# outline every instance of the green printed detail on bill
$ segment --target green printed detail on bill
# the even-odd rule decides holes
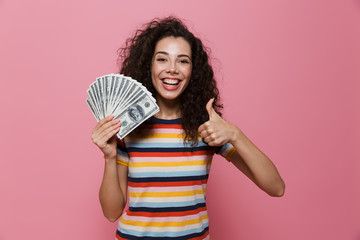
[[[159,112],[159,108],[154,97],[152,95],[141,83],[129,77],[119,74],[109,74],[98,78],[92,83],[87,91],[88,97],[86,101],[97,121],[99,121],[109,115],[113,115],[115,119],[119,119],[122,124],[120,130],[116,135],[121,139],[123,138],[137,127],[143,122],[158,112]]]

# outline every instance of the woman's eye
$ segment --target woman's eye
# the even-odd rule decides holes
[[[179,61],[182,63],[186,63],[184,64],[189,63],[190,63],[190,61],[186,59],[183,59]]]
[[[157,58],[156,61],[163,62],[167,60],[164,58]]]

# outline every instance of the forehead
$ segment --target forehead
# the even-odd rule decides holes
[[[190,45],[184,38],[180,37],[175,37],[169,36],[171,37],[166,37],[158,41],[155,48],[154,55],[158,52],[165,52],[171,55],[175,55],[184,54],[191,56],[191,49]]]

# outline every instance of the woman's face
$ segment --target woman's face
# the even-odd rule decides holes
[[[155,49],[151,67],[152,81],[153,85],[157,92],[157,100],[163,99],[164,100],[174,100],[179,98],[179,97],[188,85],[190,80],[192,67],[191,54],[191,48],[188,42],[184,38],[178,37],[166,37],[157,42]]]

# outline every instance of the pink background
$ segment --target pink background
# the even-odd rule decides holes
[[[225,118],[238,126],[274,161],[286,183],[286,192],[284,198],[270,198],[222,158],[216,156],[209,181],[208,200],[212,239],[270,240],[339,239],[360,240],[360,66],[360,0],[351,0],[195,1],[114,1],[80,0],[76,1],[20,0],[0,0],[0,101],[1,105],[0,144],[0,240],[38,239],[85,239],[89,240],[114,239],[116,223],[109,223],[102,215],[98,199],[98,192],[103,170],[102,155],[90,140],[91,131],[96,122],[85,102],[87,88],[98,76],[117,71],[116,51],[137,28],[154,17],[172,14],[183,18],[188,25],[211,49],[225,107]]]

